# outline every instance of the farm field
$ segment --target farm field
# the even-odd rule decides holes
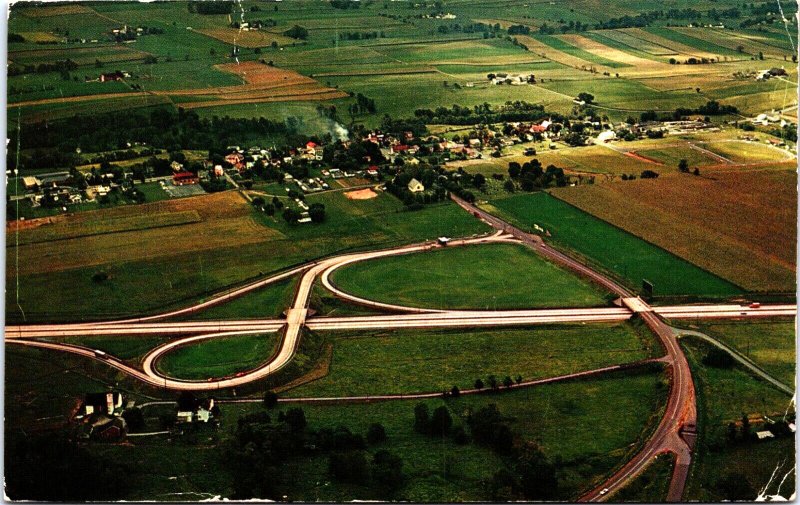
[[[158,371],[171,378],[190,380],[202,380],[212,377],[216,378],[228,376],[240,371],[245,371],[256,367],[267,360],[277,348],[279,341],[277,334],[240,335],[219,337],[178,347],[164,354],[156,361],[155,366]]]
[[[442,309],[500,309],[575,306],[593,306],[605,304],[602,293],[570,273],[540,259],[537,255],[518,245],[488,244],[438,250],[427,253],[390,257],[348,265],[334,272],[332,280],[338,288],[348,293],[372,300],[411,306]]]
[[[794,320],[760,320],[747,322],[741,321],[732,322],[718,321],[697,322],[692,326],[697,326],[699,330],[729,345],[748,357],[778,379],[787,384],[792,384],[795,376],[795,347],[793,338],[795,329]]]
[[[60,242],[58,254],[50,254],[47,241],[20,247],[20,269],[9,263],[7,277],[12,294],[8,297],[7,312],[9,320],[20,320],[24,317],[16,304],[20,304],[27,320],[83,318],[95,320],[176,308],[247,279],[266,274],[309,259],[351,250],[432,240],[441,235],[466,236],[487,231],[487,227],[453,204],[438,205],[411,213],[403,210],[400,202],[388,195],[368,200],[349,200],[339,193],[317,195],[313,198],[330,205],[327,222],[321,226],[290,227],[283,221],[253,212],[242,197],[231,191],[207,196],[164,201],[137,207],[120,207],[98,211],[113,217],[129,211],[133,213],[196,210],[203,220],[199,223],[137,232],[85,237]],[[99,283],[91,280],[98,271],[108,273],[107,280]],[[16,251],[9,245],[9,257],[16,257]],[[16,288],[17,274],[20,280],[18,292]]]
[[[772,169],[749,172],[736,171],[715,173],[712,177],[697,177],[683,174],[651,180],[640,180],[588,187],[558,189],[553,192],[555,196],[655,244],[735,284],[754,291],[793,291],[795,279],[795,188],[796,178],[793,172],[776,167]]]
[[[552,233],[551,241],[589,258],[606,270],[612,272],[636,290],[644,278],[654,283],[656,296],[678,296],[683,295],[720,297],[737,295],[742,292],[740,288],[664,250],[557,199],[546,193],[518,195],[492,200],[482,208],[509,218],[524,229],[531,229],[534,222]]]
[[[627,363],[650,357],[654,343],[651,338],[629,324],[613,324],[536,326],[524,329],[462,330],[421,330],[362,332],[347,334],[331,333],[334,349],[328,376],[291,390],[287,394],[292,397],[316,397],[444,391],[456,386],[461,390],[473,388],[475,380],[480,377],[486,385],[490,375],[494,375],[500,384],[505,376],[527,380],[567,374],[622,363]]]

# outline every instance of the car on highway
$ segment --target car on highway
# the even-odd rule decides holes
[[[609,492],[609,488],[605,488],[600,491],[599,495],[602,496],[608,493]]]
[[[754,302],[749,305],[749,308],[753,309],[757,309],[761,307],[761,304],[758,302]]]

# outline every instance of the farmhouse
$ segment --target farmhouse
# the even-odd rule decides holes
[[[191,408],[178,409],[176,416],[176,424],[207,423],[215,419],[215,402],[213,398],[209,398],[204,400],[196,400],[192,401]],[[184,405],[184,407],[189,407],[189,405]]]
[[[192,172],[184,171],[185,172],[180,172],[173,175],[173,184],[178,186],[192,184],[198,184],[199,180],[198,176]]]
[[[87,393],[81,406],[76,415],[76,419],[80,419],[86,416],[99,413],[110,415],[120,415],[123,404],[123,398],[121,393],[115,392],[108,392],[106,393]]]
[[[417,193],[422,192],[425,190],[424,185],[416,179],[412,178],[410,182],[409,180],[408,187],[409,191],[413,193]]]

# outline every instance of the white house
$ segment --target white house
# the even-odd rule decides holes
[[[422,183],[417,180],[418,179],[413,178],[412,179],[408,184],[408,189],[413,193],[423,192],[425,189]]]

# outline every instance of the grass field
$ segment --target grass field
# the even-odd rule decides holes
[[[557,197],[666,249],[746,289],[758,291],[794,291],[795,271],[796,176],[793,171],[776,169],[747,172],[736,171],[715,173],[712,178],[683,175],[615,184],[587,186],[553,191]]]
[[[602,294],[571,274],[541,259],[535,254],[518,245],[491,244],[462,247],[447,248],[431,252],[377,259],[346,266],[334,272],[331,280],[343,291],[372,300],[405,305],[435,308],[468,309],[500,309],[541,307],[592,306],[605,304]]]
[[[366,332],[344,335],[333,333],[334,349],[329,375],[293,390],[288,395],[296,397],[408,393],[449,390],[453,385],[463,389],[473,388],[476,379],[481,377],[485,384],[489,375],[495,375],[500,383],[505,376],[527,380],[554,376],[639,360],[650,356],[654,343],[649,336],[626,324],[556,325],[516,329],[468,330],[421,330]]]
[[[731,296],[742,292],[736,286],[664,250],[569,205],[546,193],[524,194],[493,200],[483,208],[509,218],[524,229],[531,229],[535,222],[552,233],[551,241],[589,258],[603,268],[624,279],[627,284],[636,289],[640,287],[643,278],[655,283],[655,296],[693,295],[700,296]]]
[[[261,318],[278,317],[290,306],[295,288],[297,279],[289,278],[258,289],[232,300],[191,315],[188,320],[211,320]]]
[[[737,322],[714,321],[700,322],[695,323],[699,330],[718,339],[736,349],[748,357],[778,379],[789,385],[794,384],[795,374],[795,323],[791,320],[754,320]]]
[[[661,503],[666,501],[667,494],[675,460],[674,456],[670,453],[658,455],[652,463],[638,476],[629,484],[624,487],[613,495],[614,500],[624,503],[628,502],[641,503]]]
[[[267,361],[276,349],[279,342],[278,334],[242,335],[219,337],[179,347],[161,356],[155,364],[157,370],[167,376],[172,378],[190,380],[202,380],[208,378],[218,378],[228,376],[240,371],[250,370]]]

